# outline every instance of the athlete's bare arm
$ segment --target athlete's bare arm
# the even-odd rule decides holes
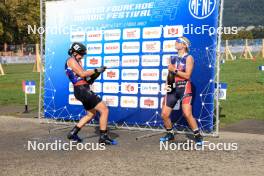
[[[67,65],[71,68],[72,68],[73,71],[81,77],[84,78],[92,75],[96,72],[93,70],[84,70],[77,62],[74,58],[70,58],[67,63],[69,64]]]

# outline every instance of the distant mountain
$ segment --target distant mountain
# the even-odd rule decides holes
[[[223,21],[223,25],[226,26],[250,26],[252,25],[257,26],[261,25],[264,26],[264,0],[224,0],[224,6]]]

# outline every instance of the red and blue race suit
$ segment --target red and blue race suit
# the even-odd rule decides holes
[[[171,108],[175,108],[174,107],[179,100],[180,100],[181,104],[191,104],[192,102],[192,85],[190,80],[177,76],[175,76],[175,82],[173,85],[172,91],[167,93],[165,96],[164,103],[166,103],[166,107],[167,106]],[[178,71],[185,72],[186,70],[186,61],[188,56],[191,56],[187,54],[182,57],[176,56],[171,56],[171,64],[175,65],[175,66]]]

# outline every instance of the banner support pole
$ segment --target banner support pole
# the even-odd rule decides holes
[[[38,116],[39,120],[41,118],[42,102],[41,104],[42,98],[42,71],[43,71],[41,67],[39,74],[39,99]],[[40,61],[44,60],[43,59],[43,35],[44,34],[40,33]],[[40,27],[43,28],[43,0],[40,0]]]
[[[29,113],[28,108],[28,100],[26,90],[25,91],[25,111],[22,113]]]
[[[219,33],[217,37],[218,37],[217,40],[217,61],[216,59],[217,67],[217,71],[216,80],[217,84],[216,91],[216,132],[215,130],[216,135],[219,135],[219,122],[220,124],[219,115],[220,117],[219,110],[219,104],[220,106],[219,99],[219,90],[220,74],[220,68],[221,52],[221,33]],[[220,0],[220,6],[219,23],[219,28],[222,28],[223,14],[224,4],[224,0]]]

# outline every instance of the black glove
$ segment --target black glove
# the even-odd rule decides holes
[[[175,75],[176,77],[175,73],[174,73],[170,71],[169,72],[167,78],[167,84],[170,85],[174,83],[175,83]]]
[[[90,85],[93,84],[96,79],[100,76],[100,72],[97,72],[93,74],[89,77],[86,77],[86,80]]]
[[[97,68],[94,69],[95,73],[103,73],[106,69],[108,67],[104,66],[103,67]]]
[[[106,70],[107,67],[103,66],[105,67],[102,67],[94,69],[95,73],[91,75],[91,76],[86,78],[86,80],[89,84],[93,84],[94,82],[100,75],[102,73]]]

